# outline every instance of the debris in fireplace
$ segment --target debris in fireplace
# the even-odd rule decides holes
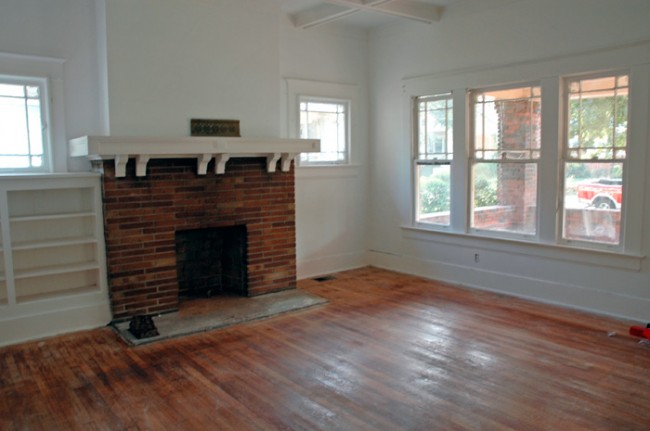
[[[155,325],[151,316],[145,315],[135,315],[130,322],[129,326],[129,330],[137,339],[148,338],[154,337],[160,335]]]

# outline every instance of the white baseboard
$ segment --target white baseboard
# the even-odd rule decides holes
[[[352,269],[363,267],[368,265],[367,252],[360,252],[358,253],[351,253],[336,255],[320,257],[316,259],[310,259],[298,260],[297,265],[297,277],[299,280]]]
[[[370,265],[386,269],[418,276],[460,286],[502,293],[541,302],[623,319],[644,322],[649,320],[650,300],[571,284],[562,284],[504,273],[479,269],[467,266],[453,265],[441,262],[374,252],[369,252],[368,261]]]
[[[107,325],[111,319],[111,314],[107,304],[91,304],[86,306],[67,309],[60,309],[53,312],[34,315],[18,316],[0,320],[0,346],[8,345],[82,330],[99,328]]]

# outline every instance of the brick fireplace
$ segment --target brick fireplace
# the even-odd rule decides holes
[[[294,177],[293,162],[301,152],[320,152],[320,141],[311,139],[218,137],[147,137],[85,136],[69,140],[69,156],[87,158],[102,172],[104,223],[108,283],[113,320],[125,320],[134,315],[148,315],[174,311],[179,308],[181,294],[186,294],[188,287],[217,279],[216,289],[232,293],[254,296],[296,288],[296,275]],[[205,258],[187,258],[195,253],[187,252],[188,239],[200,248],[229,245],[241,251],[220,250],[207,259],[218,259],[216,263],[207,263]],[[215,275],[203,271],[207,266],[223,273]],[[223,237],[215,231],[230,229]],[[178,250],[184,250],[185,257],[178,258]],[[245,253],[236,259],[236,253]]]
[[[117,175],[114,160],[103,160],[99,162],[103,168],[103,190],[108,282],[113,316],[114,320],[122,320],[137,314],[153,314],[178,310],[179,304],[179,283],[177,267],[177,232],[239,226],[246,230],[246,295],[253,296],[294,288],[296,284],[294,176],[292,167],[282,172],[269,172],[268,159],[256,157],[230,159],[224,174],[215,174],[215,159],[208,163],[206,174],[198,175],[196,160],[176,158],[154,159],[147,162],[145,177],[136,175],[136,160],[132,159],[125,164],[125,171]]]

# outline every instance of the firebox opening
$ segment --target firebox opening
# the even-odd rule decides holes
[[[175,237],[177,264],[177,272],[179,287],[179,299],[206,298],[221,295],[230,295],[247,296],[247,234],[246,225],[177,231]]]

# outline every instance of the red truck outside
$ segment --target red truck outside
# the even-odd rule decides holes
[[[599,209],[616,209],[620,208],[622,201],[622,180],[605,178],[597,180],[593,182],[579,184],[577,187],[577,194],[579,201]]]

